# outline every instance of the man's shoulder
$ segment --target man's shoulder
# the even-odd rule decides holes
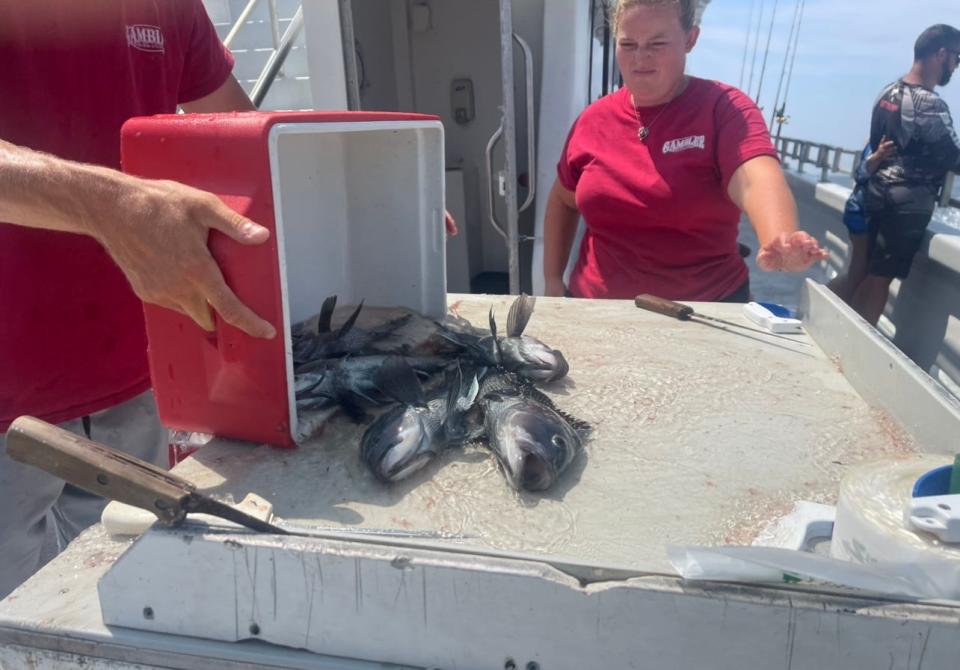
[[[912,88],[915,107],[921,112],[934,113],[940,113],[949,109],[945,100],[935,91],[919,86]]]

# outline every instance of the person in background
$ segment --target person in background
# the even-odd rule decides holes
[[[828,287],[849,305],[854,290],[867,274],[868,242],[868,228],[864,208],[864,188],[883,161],[890,157],[896,150],[895,144],[884,137],[875,152],[868,142],[861,154],[861,158],[854,175],[855,185],[845,204],[843,215],[843,222],[848,232],[850,244],[846,267],[832,280],[828,283]]]
[[[864,203],[868,225],[868,265],[866,274],[854,288],[851,303],[854,309],[870,323],[876,325],[888,299],[889,288],[894,278],[904,279],[908,276],[912,262],[923,241],[947,172],[960,169],[960,146],[946,102],[935,91],[936,86],[947,86],[960,61],[960,31],[951,26],[940,24],[926,29],[915,42],[913,66],[905,76],[884,87],[873,107],[870,144],[877,147],[884,136],[894,142],[897,151],[884,159],[865,187]]]
[[[129,117],[175,112],[179,104],[185,112],[244,111],[254,107],[231,74],[234,60],[219,40],[200,0],[99,0],[95,2],[0,0],[0,89],[6,102],[0,106],[0,295],[0,547],[0,598],[7,595],[38,568],[48,522],[53,523],[59,548],[98,518],[105,501],[7,457],[3,433],[14,418],[28,413],[158,465],[166,465],[168,440],[151,397],[141,299],[187,313],[204,329],[214,329],[211,307],[226,321],[257,337],[274,337],[275,327],[248,309],[227,286],[205,243],[210,229],[217,229],[243,244],[262,244],[269,232],[226,207],[214,196],[173,182],[140,180],[120,173],[120,127]]]
[[[694,23],[694,0],[617,0],[612,8],[611,22],[616,40],[616,57],[625,86],[589,106],[578,118],[570,132],[558,166],[558,176],[549,196],[545,221],[544,274],[546,295],[629,299],[643,292],[670,299],[744,302],[749,300],[749,276],[736,241],[741,210],[746,213],[759,238],[758,265],[766,271],[801,271],[827,256],[813,237],[798,230],[796,208],[761,113],[745,94],[730,86],[685,75],[686,55],[695,47],[700,31]],[[562,281],[580,216],[585,220],[586,230],[568,288]]]

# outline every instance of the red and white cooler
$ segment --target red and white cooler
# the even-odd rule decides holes
[[[213,230],[208,243],[229,285],[247,305],[278,328],[274,340],[255,339],[217,318],[216,331],[208,334],[180,313],[151,305],[145,306],[151,376],[162,422],[172,429],[207,433],[282,446],[295,446],[298,422],[293,386],[291,325],[317,314],[325,297],[337,294],[339,303],[408,308],[437,319],[446,312],[443,127],[436,117],[405,114],[348,112],[253,112],[203,115],[168,115],[130,119],[122,129],[123,171],[140,177],[174,180],[213,193],[233,209],[272,231],[267,244],[246,247]]]

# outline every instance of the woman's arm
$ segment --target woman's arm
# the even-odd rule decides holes
[[[827,252],[821,249],[815,239],[807,233],[798,230],[796,205],[778,161],[770,156],[760,156],[743,163],[734,173],[728,187],[728,196],[748,217],[757,234],[761,247],[757,257],[758,267],[768,271],[803,271],[817,261],[827,258]]]
[[[544,262],[545,296],[563,297],[567,289],[563,282],[563,275],[567,265],[580,216],[575,201],[575,194],[564,187],[558,180],[555,181],[548,198],[544,224]]]
[[[865,159],[864,164],[868,175],[874,175],[885,160],[897,152],[895,143],[884,136],[881,140],[878,148]]]

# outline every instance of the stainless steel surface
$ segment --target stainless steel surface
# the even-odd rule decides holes
[[[273,46],[274,50],[279,48],[281,36],[277,8],[277,0],[268,0],[268,9]]]
[[[343,54],[348,110],[360,110],[361,106],[359,86],[360,86],[356,47],[351,0],[338,0],[342,42],[343,46]]]
[[[223,41],[224,46],[229,48],[234,39],[246,22],[252,12],[256,7],[260,0],[250,0],[238,16],[232,27]]]
[[[515,295],[520,293],[519,242],[519,223],[517,187],[517,146],[514,89],[514,75],[512,0],[500,0],[501,58],[502,104],[502,119],[504,150],[504,166],[503,170],[505,177],[506,240],[508,256],[509,286],[510,293]]]
[[[502,123],[491,136],[487,144],[485,151],[485,169],[488,185],[487,192],[489,221],[494,228],[505,240],[509,239],[508,234],[496,219],[496,207],[495,190],[497,186],[497,182],[494,177],[493,154],[495,146],[503,136],[503,126]]]
[[[534,79],[534,65],[533,60],[534,56],[530,47],[518,34],[514,33],[513,38],[520,47],[524,57],[525,77],[525,98],[527,145],[527,158],[528,192],[523,204],[519,206],[518,213],[524,211],[532,205],[535,199],[537,189],[536,182],[537,167],[536,162],[536,135],[535,112]]]

